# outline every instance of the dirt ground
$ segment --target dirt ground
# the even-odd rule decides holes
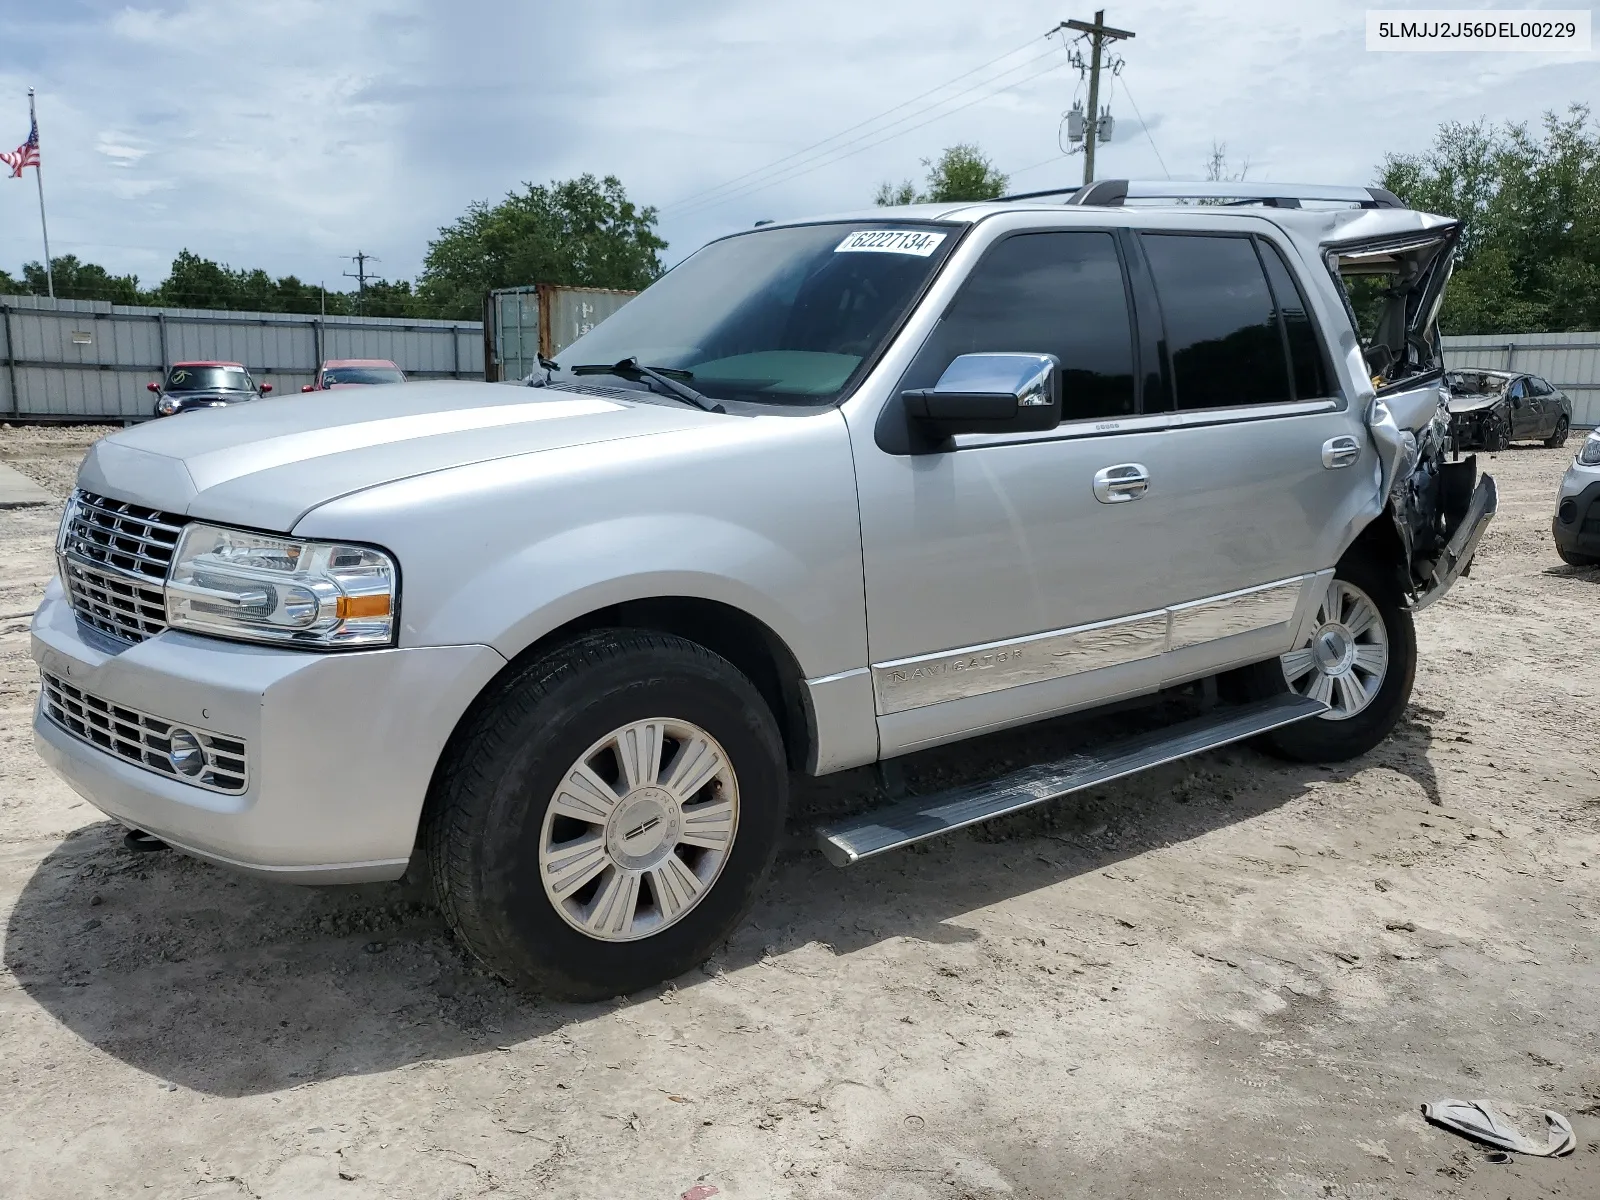
[[[524,1000],[465,961],[434,913],[403,885],[317,891],[255,883],[169,853],[143,855],[36,760],[29,729],[37,681],[27,654],[27,618],[48,578],[58,508],[0,511],[0,912],[6,927],[0,986],[0,1194],[9,1197],[417,1197],[858,1198],[1139,1197],[1600,1197],[1600,818],[1598,572],[1561,565],[1548,533],[1555,486],[1572,452],[1521,448],[1493,457],[1502,504],[1471,577],[1418,619],[1423,659],[1411,708],[1393,739],[1363,761],[1328,769],[1281,766],[1246,748],[1215,753],[979,830],[839,872],[809,848],[818,817],[872,803],[872,772],[799,783],[788,845],[754,915],[709,966],[653,993],[590,1008]],[[1422,1123],[1418,1103],[1446,1096],[1492,1099],[1537,1131],[1546,1106],[1568,1114],[1580,1139],[1572,1157],[1494,1165],[1466,1142]],[[1058,754],[1084,731],[1059,722],[917,757],[907,767],[914,790],[981,773],[997,763]],[[0,430],[0,458],[64,497],[91,430]]]

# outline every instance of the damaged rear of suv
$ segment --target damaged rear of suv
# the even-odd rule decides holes
[[[1404,564],[1406,590],[1412,609],[1422,609],[1439,597],[1459,575],[1468,571],[1477,543],[1498,505],[1493,477],[1478,475],[1476,456],[1452,456],[1452,421],[1438,323],[1461,226],[1444,218],[1424,218],[1432,226],[1419,232],[1333,242],[1324,253],[1330,271],[1342,284],[1340,291],[1355,329],[1363,332],[1363,354],[1375,391],[1367,422],[1379,447],[1383,470],[1381,493],[1386,499],[1385,516],[1398,541],[1397,563]],[[1365,312],[1356,311],[1355,297],[1366,299]]]

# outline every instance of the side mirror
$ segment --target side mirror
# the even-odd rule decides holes
[[[1514,397],[1511,402],[1513,409],[1521,409],[1523,401],[1521,397]]]
[[[158,393],[160,390],[160,385],[156,382],[152,381],[147,383],[147,391],[154,393]]]
[[[1054,429],[1061,421],[1060,368],[1054,355],[1023,353],[976,353],[962,355],[953,360],[933,388],[908,390],[902,394],[908,416],[944,436],[969,432],[1036,432]]]
[[[269,383],[264,383],[259,386],[259,392],[263,395],[270,394],[273,390],[273,386]]]
[[[314,385],[303,385],[300,390],[303,393],[309,393],[315,390]]]

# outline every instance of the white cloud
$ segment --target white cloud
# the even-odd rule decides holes
[[[178,249],[333,283],[356,249],[377,254],[387,275],[414,276],[429,237],[475,199],[493,199],[523,182],[614,172],[638,201],[661,206],[672,261],[711,235],[767,218],[863,206],[881,181],[922,176],[921,160],[955,141],[976,141],[1025,191],[1077,181],[1081,162],[1056,157],[1057,125],[1079,85],[1060,55],[1026,64],[1067,10],[1042,0],[976,7],[962,0],[826,0],[760,4],[713,0],[593,0],[586,4],[403,0],[176,0],[164,7],[13,5],[0,8],[0,142],[26,132],[25,87],[37,86],[54,248],[158,280]],[[1138,34],[1118,47],[1127,67],[1108,92],[1118,135],[1099,151],[1099,175],[1198,177],[1215,138],[1258,179],[1368,181],[1386,152],[1420,150],[1442,120],[1536,120],[1541,109],[1600,98],[1593,56],[1372,54],[1363,49],[1363,2],[1287,6],[1276,0],[1130,0],[1108,9],[1107,20]],[[672,204],[794,152],[1025,44],[1030,47],[955,86],[983,85],[942,107],[939,92],[898,111],[900,135],[877,143],[876,124],[848,135],[858,143],[689,204]],[[0,267],[39,256],[32,196],[0,179]]]

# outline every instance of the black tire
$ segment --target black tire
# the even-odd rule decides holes
[[[464,944],[490,969],[514,985],[557,999],[587,1001],[619,996],[668,980],[702,963],[727,938],[751,907],[773,859],[784,824],[788,784],[782,740],[772,713],[754,686],[730,663],[693,642],[650,631],[608,630],[582,636],[527,663],[491,689],[452,740],[429,798],[425,848],[434,890],[444,914]],[[632,722],[662,717],[691,723],[712,736],[724,751],[737,784],[737,823],[720,872],[683,916],[656,933],[629,941],[608,941],[581,932],[559,912],[542,879],[539,854],[547,815],[561,781],[595,741]]]
[[[1496,453],[1508,450],[1511,444],[1511,432],[1509,424],[1502,420],[1496,420],[1489,425],[1484,435],[1484,448],[1486,452]]]
[[[1563,416],[1559,419],[1552,435],[1544,441],[1544,446],[1548,448],[1560,448],[1567,442],[1569,434],[1569,423],[1567,417]]]
[[[1564,548],[1558,544],[1556,548],[1560,558],[1569,565],[1577,567],[1587,567],[1600,565],[1600,556],[1590,555]]]
[[[1269,754],[1292,761],[1316,763],[1345,761],[1365,754],[1383,742],[1398,723],[1412,692],[1417,660],[1417,648],[1412,613],[1404,606],[1393,572],[1381,569],[1366,560],[1356,559],[1340,565],[1335,577],[1360,589],[1374,602],[1387,634],[1389,658],[1386,670],[1375,697],[1356,714],[1340,721],[1322,717],[1305,720],[1261,736],[1255,743]],[[1238,698],[1261,699],[1290,690],[1280,660],[1274,659],[1228,673],[1225,692]]]

